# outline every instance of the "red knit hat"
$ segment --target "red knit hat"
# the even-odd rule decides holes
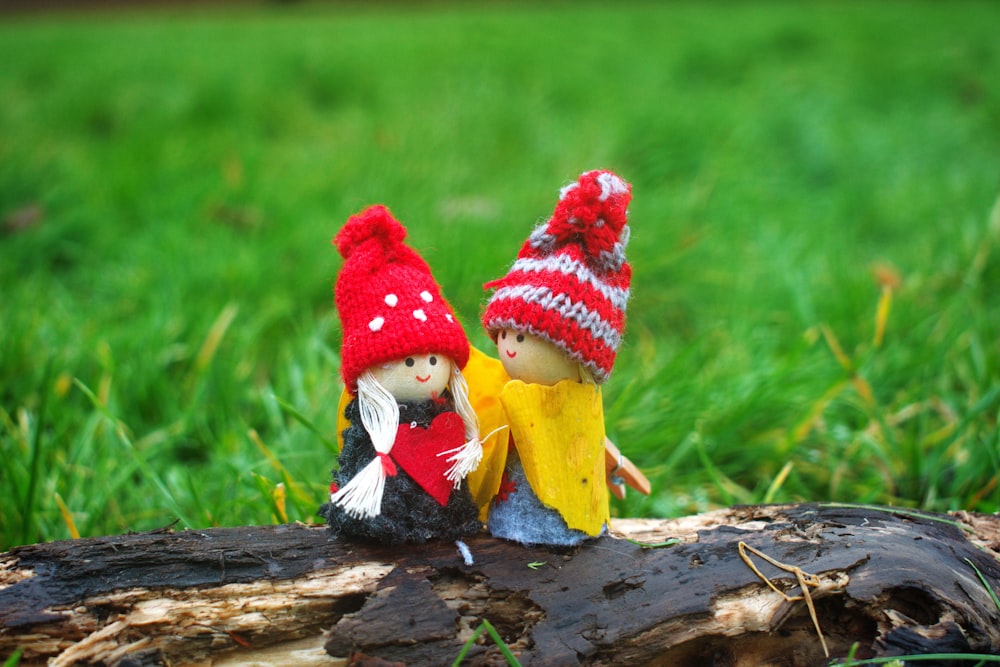
[[[461,369],[466,365],[469,355],[469,344],[464,331],[431,274],[429,266],[417,253],[403,243],[407,232],[384,205],[374,205],[350,218],[333,240],[345,261],[335,287],[335,303],[342,325],[341,375],[349,392],[356,393],[358,376],[373,366],[399,360],[411,355],[438,353],[446,355]]]
[[[495,290],[482,317],[483,326],[495,341],[500,329],[511,328],[521,330],[548,340],[590,370],[596,382],[603,383],[610,375],[624,329],[632,268],[625,261],[624,248],[628,241],[627,208],[631,198],[631,186],[610,171],[597,170],[584,173],[577,182],[564,187],[552,216],[532,232],[507,275],[484,286]]]

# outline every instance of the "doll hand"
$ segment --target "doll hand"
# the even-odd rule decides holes
[[[617,498],[621,499],[625,497],[625,484],[645,495],[649,495],[651,486],[649,481],[643,473],[605,436],[605,459],[608,487]]]

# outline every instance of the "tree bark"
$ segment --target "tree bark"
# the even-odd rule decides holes
[[[523,665],[824,665],[824,643],[832,657],[845,656],[855,644],[855,657],[951,652],[1000,654],[1000,608],[990,593],[1000,591],[1000,517],[968,514],[932,515],[893,509],[830,504],[736,507],[674,520],[615,520],[611,534],[572,550],[529,548],[481,535],[467,541],[475,562],[467,564],[453,543],[392,547],[329,540],[323,526],[290,525],[154,532],[30,545],[0,555],[0,659],[22,648],[22,665],[222,665],[451,664],[484,618],[490,622]],[[488,638],[472,645],[463,664],[506,664],[499,650]]]

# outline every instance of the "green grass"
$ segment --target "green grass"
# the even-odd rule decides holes
[[[1000,288],[1000,101],[997,3],[616,3],[534,5],[265,5],[204,12],[16,17],[0,24],[0,486],[0,548],[41,540],[155,528],[179,518],[181,528],[310,519],[327,491],[338,393],[338,328],[330,291],[340,261],[329,241],[350,214],[382,201],[404,222],[479,346],[487,343],[477,323],[485,282],[503,274],[534,223],[551,212],[559,187],[589,168],[613,168],[634,184],[630,260],[635,273],[626,342],[605,392],[608,433],[652,478],[654,494],[614,502],[617,515],[675,516],[738,502],[819,500],[891,504],[925,510],[1000,510]],[[17,213],[37,206],[33,223],[16,229]]]

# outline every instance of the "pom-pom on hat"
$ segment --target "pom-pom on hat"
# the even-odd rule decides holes
[[[506,276],[486,284],[485,289],[495,289],[482,317],[483,326],[495,341],[500,329],[509,328],[525,331],[553,343],[589,370],[597,383],[604,383],[609,377],[624,330],[626,305],[629,295],[631,268],[625,261],[624,249],[628,241],[627,207],[631,199],[631,185],[610,171],[596,170],[583,173],[577,181],[561,189],[559,200],[551,217],[532,232]]]
[[[333,241],[345,261],[335,286],[335,304],[343,326],[341,373],[346,387],[353,395],[357,390],[357,378],[367,369],[412,355],[438,353],[448,356],[460,370],[466,365],[469,355],[469,344],[464,331],[431,274],[429,266],[417,253],[405,244],[406,230],[383,205],[374,205],[349,218]]]

